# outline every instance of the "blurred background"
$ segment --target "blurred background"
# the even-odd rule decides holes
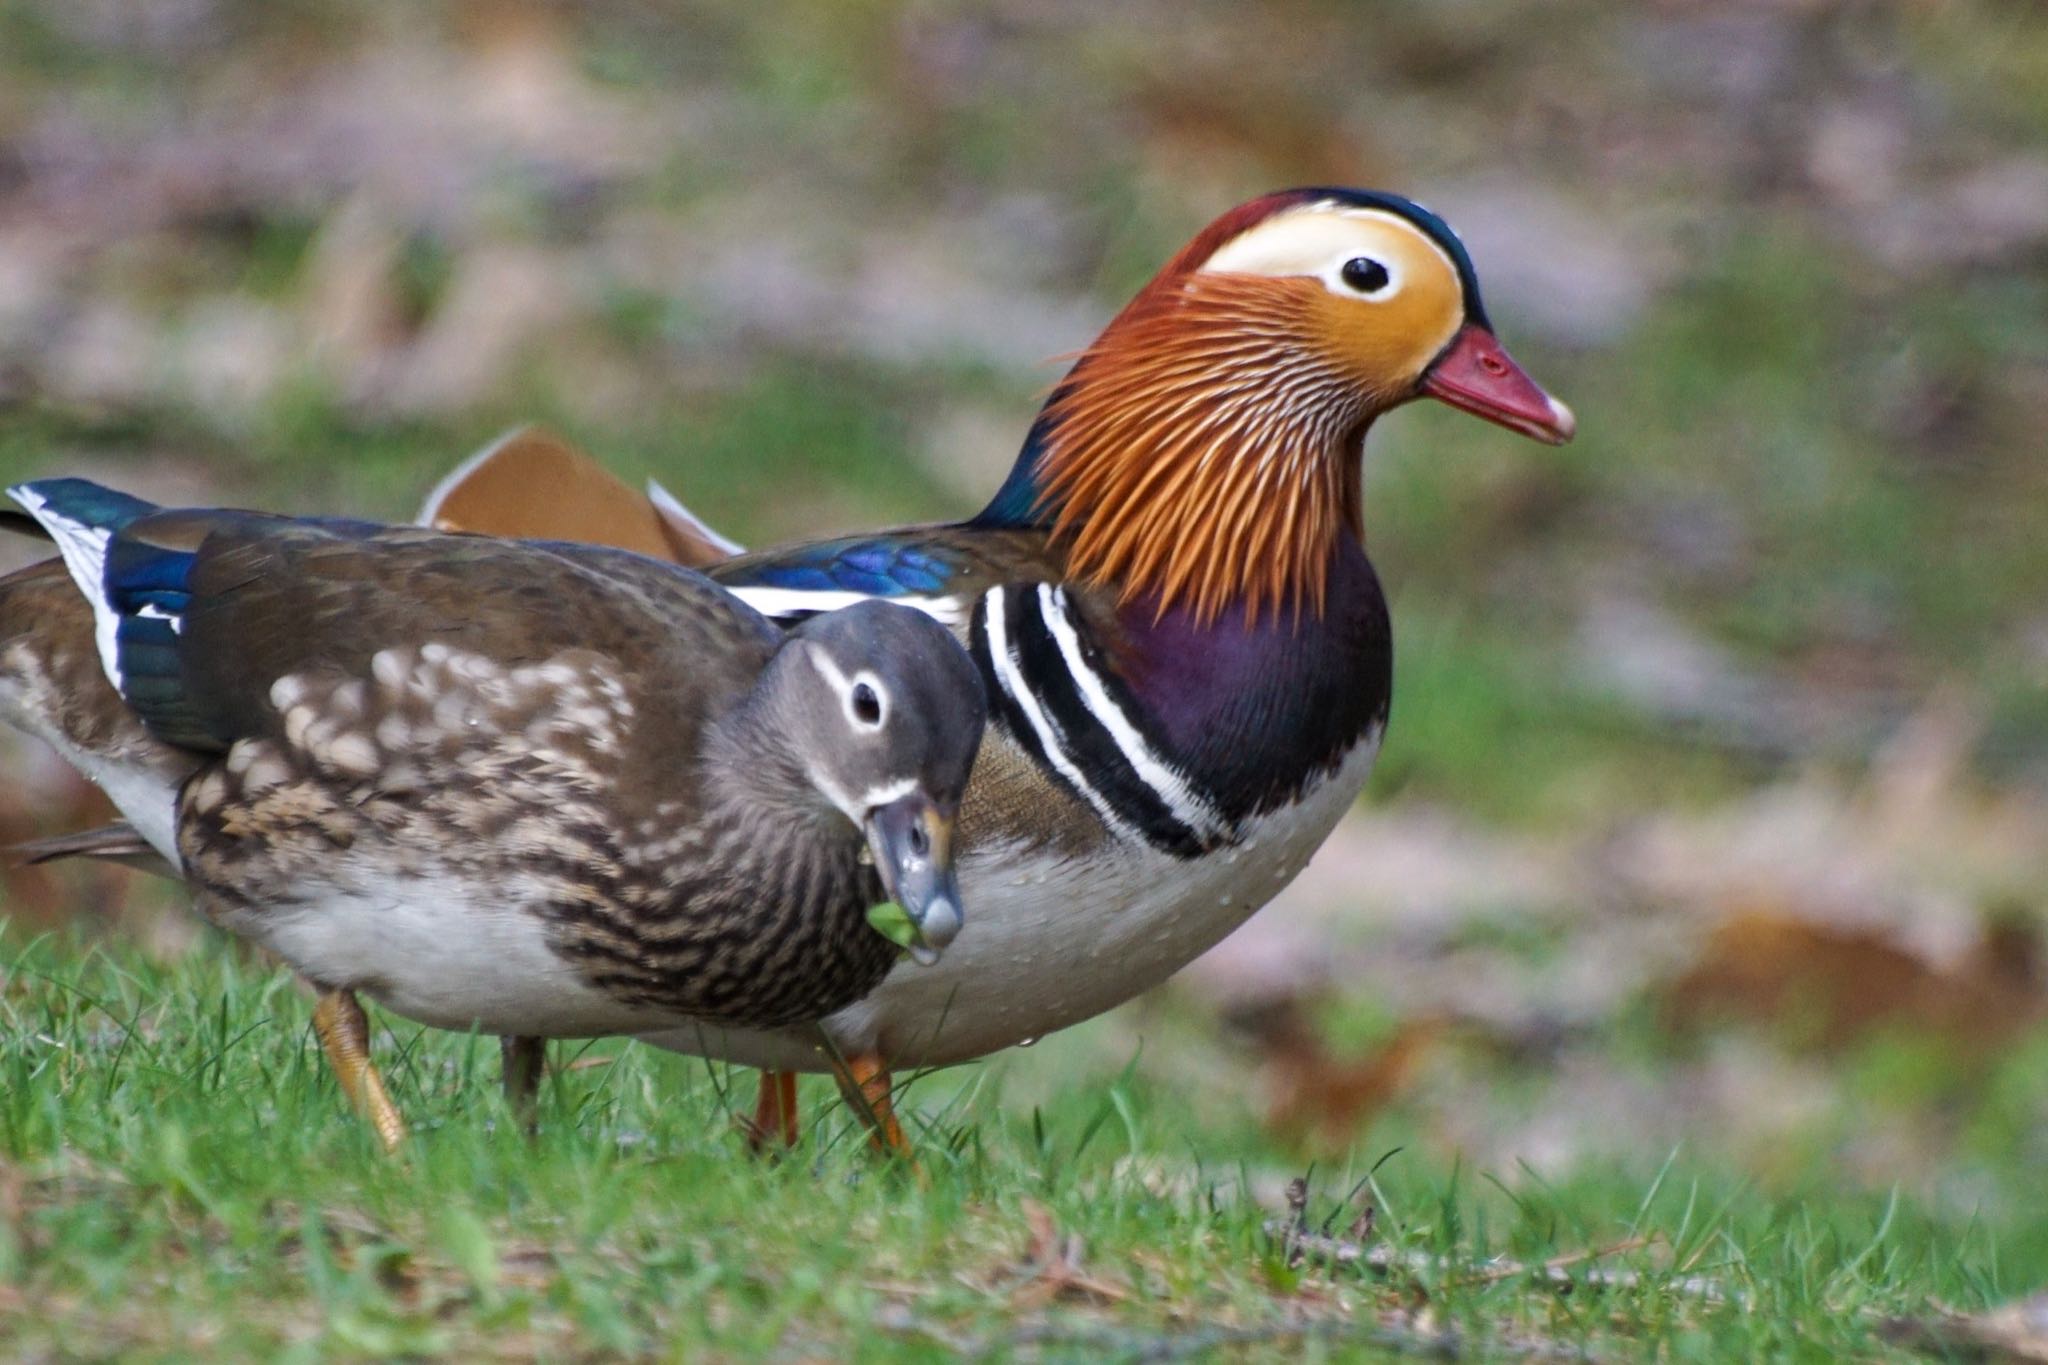
[[[1464,235],[1510,348],[1580,415],[1579,441],[1554,452],[1443,409],[1404,409],[1374,430],[1366,466],[1368,542],[1395,604],[1398,684],[1389,743],[1367,799],[1285,897],[1168,989],[1042,1048],[1000,1060],[1005,1104],[1029,1105],[1089,1058],[1138,1070],[1192,1098],[1199,1121],[1264,1153],[1373,1152],[1404,1141],[1487,1170],[1654,1169],[1672,1148],[1779,1189],[1823,1176],[2000,1222],[2048,1159],[2048,10],[2034,1],[1596,0],[977,2],[416,5],[348,0],[0,0],[0,476],[80,472],[158,497],[405,518],[446,468],[514,422],[545,420],[635,480],[652,472],[715,525],[748,543],[973,511],[997,483],[1057,366],[1199,225],[1257,192],[1305,182],[1387,187],[1422,198]],[[13,869],[5,886],[14,942],[57,924],[173,952],[215,951],[168,889],[120,873]],[[0,796],[9,841],[82,824],[95,800],[43,757],[18,752]]]

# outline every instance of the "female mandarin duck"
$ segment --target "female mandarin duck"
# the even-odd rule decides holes
[[[987,714],[977,671],[946,630],[917,612],[878,601],[817,617],[787,633],[700,574],[619,550],[211,510],[168,511],[84,481],[59,478],[10,490],[58,544],[64,558],[0,579],[0,716],[45,739],[107,789],[138,834],[190,883],[209,918],[281,955],[321,992],[315,1023],[346,1090],[392,1146],[405,1131],[369,1060],[358,990],[421,1023],[522,1037],[616,1034],[704,1024],[797,1030],[868,993],[898,954],[867,922],[867,908],[893,895],[914,925],[912,953],[931,961],[960,926],[948,838]]]
[[[900,971],[825,1022],[888,1140],[902,1142],[888,1105],[890,1066],[962,1062],[1082,1020],[1156,984],[1230,932],[1293,878],[1364,785],[1389,711],[1391,651],[1386,601],[1362,547],[1359,451],[1374,417],[1425,395],[1548,443],[1568,441],[1575,422],[1510,359],[1490,329],[1468,253],[1442,219],[1397,195],[1320,187],[1272,194],[1233,209],[1200,232],[1106,328],[1052,393],[995,499],[973,519],[742,555],[657,489],[645,500],[557,441],[527,432],[483,453],[437,488],[422,519],[450,528],[580,535],[675,555],[785,623],[875,596],[919,607],[963,634],[990,693],[994,711],[955,835],[972,924],[933,971]],[[766,1067],[755,1132],[795,1140],[793,1071],[827,1069],[814,1039],[796,1030],[735,1029],[655,1035],[652,1042]]]

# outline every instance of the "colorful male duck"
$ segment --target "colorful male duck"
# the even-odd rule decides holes
[[[1233,209],[1200,232],[1104,330],[1052,393],[996,497],[972,520],[797,545],[728,559],[708,571],[761,611],[788,623],[874,596],[918,607],[962,633],[984,678],[994,711],[955,837],[973,922],[934,971],[899,971],[825,1023],[891,1138],[889,1067],[962,1062],[1085,1019],[1158,983],[1230,932],[1292,879],[1362,789],[1389,713],[1391,650],[1386,600],[1361,545],[1360,445],[1375,416],[1425,395],[1550,444],[1573,436],[1573,415],[1526,376],[1494,337],[1465,248],[1436,214],[1393,194],[1315,187],[1272,194]],[[520,439],[439,490],[427,513],[442,524],[493,530],[521,501],[505,481],[512,467],[549,468],[591,525],[649,525],[689,562],[712,563],[727,546],[662,494],[650,505],[617,484],[602,490],[560,448]],[[825,1069],[815,1038],[799,1031],[733,1030],[665,1032],[650,1041],[766,1068],[756,1131],[795,1138],[793,1071]]]
[[[10,489],[63,555],[0,580],[0,717],[43,738],[106,789],[146,844],[191,885],[207,917],[281,955],[320,991],[315,1024],[346,1092],[392,1146],[405,1130],[371,1064],[358,990],[421,1023],[525,1038],[633,1033],[705,1023],[800,1029],[869,992],[899,954],[867,921],[869,908],[893,895],[907,914],[914,956],[934,961],[962,923],[949,835],[987,715],[977,671],[947,631],[915,611],[873,600],[782,630],[702,575],[620,550],[208,509],[166,510],[82,480],[55,478]]]

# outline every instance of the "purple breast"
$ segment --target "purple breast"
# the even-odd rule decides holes
[[[1120,682],[1154,742],[1234,820],[1264,812],[1286,802],[1344,758],[1366,732],[1385,721],[1391,692],[1391,637],[1384,593],[1361,547],[1347,534],[1333,559],[1325,612],[1319,617],[1269,613],[1247,626],[1243,607],[1232,606],[1206,626],[1179,608],[1155,619],[1156,601],[1140,598],[1120,611],[1123,640],[1116,657]]]

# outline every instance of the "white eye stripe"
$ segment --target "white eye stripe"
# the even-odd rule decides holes
[[[1316,278],[1332,293],[1347,299],[1384,302],[1398,296],[1405,282],[1405,273],[1400,264],[1385,254],[1376,254],[1367,249],[1348,246],[1317,262],[1303,261],[1277,266],[1273,270],[1236,272],[1265,274],[1277,277],[1296,275]],[[1385,272],[1385,283],[1369,290],[1359,288],[1344,278],[1344,270],[1353,260],[1369,260],[1379,265]]]
[[[888,718],[889,696],[887,690],[870,670],[862,669],[848,676],[823,649],[814,647],[805,654],[818,672],[838,694],[849,723],[857,730],[872,731],[881,729]],[[856,700],[857,692],[864,687],[871,693],[876,712],[872,718],[864,717]]]
[[[1446,269],[1455,272],[1455,264],[1441,247],[1411,223],[1385,210],[1342,208],[1328,200],[1285,212],[1255,225],[1219,248],[1200,268],[1200,273],[1240,273],[1273,277],[1304,276],[1317,278],[1333,293],[1348,299],[1388,300],[1398,294],[1405,283],[1404,262],[1412,264],[1417,247],[1442,261]],[[1349,261],[1362,257],[1378,262],[1388,271],[1388,284],[1367,294],[1344,282],[1341,271]]]

